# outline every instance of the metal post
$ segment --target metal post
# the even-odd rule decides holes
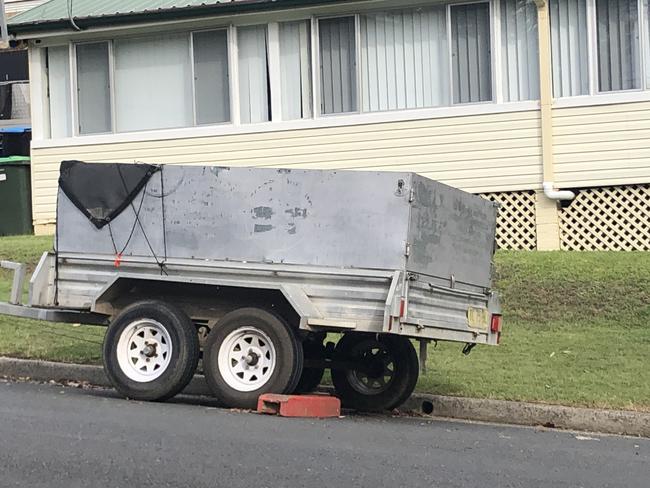
[[[9,303],[16,305],[22,305],[22,296],[24,280],[26,275],[26,265],[7,261],[0,261],[0,268],[11,269],[14,271],[14,276]]]
[[[0,0],[0,42],[8,42],[8,34],[6,18],[4,0]]]
[[[426,366],[428,353],[428,346],[429,340],[425,339],[419,339],[419,352],[420,374],[426,374],[427,370]]]

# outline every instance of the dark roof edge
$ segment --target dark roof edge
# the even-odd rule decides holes
[[[221,4],[203,5],[133,13],[117,14],[94,17],[74,17],[75,24],[82,29],[93,27],[126,25],[136,23],[191,19],[210,15],[275,10],[284,9],[293,7],[320,4],[341,3],[341,0],[243,0],[236,2],[230,2]],[[72,32],[77,32],[72,28],[69,18],[52,21],[31,22],[16,24],[8,24],[9,35],[16,34],[37,33],[56,30],[68,29]]]

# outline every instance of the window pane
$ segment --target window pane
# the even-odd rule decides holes
[[[107,42],[82,44],[76,46],[77,66],[77,79],[79,126],[79,134],[107,133],[112,131],[111,116],[109,61],[109,47]]]
[[[242,123],[250,123],[265,122],[270,120],[269,88],[267,57],[267,31],[266,26],[252,26],[237,29],[238,37],[240,117]]]
[[[230,99],[227,32],[225,30],[194,33],[193,39],[195,90],[195,107],[197,124],[221,123],[230,121]]]
[[[599,71],[599,91],[611,91],[635,89],[640,88],[639,35],[637,0],[596,0],[597,32],[598,65]]]
[[[489,4],[485,3],[451,6],[452,54],[452,60],[454,103],[470,103],[492,100]]]
[[[319,21],[321,89],[321,109],[324,114],[351,112],[357,111],[357,85],[355,35],[355,22],[354,17],[342,17],[344,18],[324,19]]]
[[[282,120],[292,120],[311,117],[311,103],[312,98],[311,85],[311,65],[310,26],[308,21],[280,23],[281,88],[282,112]]]
[[[120,40],[114,43],[115,69],[115,92],[116,124],[119,132],[192,126],[193,120],[191,74],[189,54],[189,38],[187,34]]]
[[[429,9],[409,10],[365,15],[361,16],[361,52],[362,106],[364,111],[380,111],[449,105],[450,99],[448,49],[446,21],[446,11],[443,6]]]
[[[47,48],[48,58],[49,107],[50,115],[50,130],[51,138],[55,138],[69,137],[72,135],[70,83],[70,73],[69,50],[68,46]]]
[[[588,65],[588,42],[586,5],[585,0],[549,0],[550,13],[553,75],[553,88],[555,97],[563,97],[585,95],[589,93]]]
[[[501,14],[501,39],[504,99],[508,101],[534,100],[539,98],[539,62],[537,16],[537,10],[535,4],[532,0],[501,0],[500,8]]]

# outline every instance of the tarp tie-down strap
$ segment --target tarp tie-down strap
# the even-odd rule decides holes
[[[143,236],[156,263],[159,267],[162,275],[168,275],[165,265],[167,251],[166,250],[166,238],[164,214],[163,215],[163,235],[165,256],[164,260],[160,260],[155,252],[148,236],[140,219],[140,215],[147,192],[146,192],[148,181],[144,185],[142,192],[142,197],[138,209],[136,209],[132,198],[129,203],[135,215],[134,223],[128,238],[121,251],[118,250],[113,234],[110,222],[108,224],[109,231],[115,253],[115,266],[119,267],[121,263],[123,253],[127,248],[133,236],[136,226],[139,226]],[[123,166],[118,164],[117,169],[126,192],[128,189],[127,182],[122,171]],[[160,167],[161,181],[161,201],[164,209],[164,191],[162,170],[162,166]]]

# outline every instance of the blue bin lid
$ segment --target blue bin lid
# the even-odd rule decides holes
[[[12,127],[0,128],[0,134],[5,133],[13,133],[11,134],[22,133],[31,132],[31,127],[29,126],[14,126]]]

